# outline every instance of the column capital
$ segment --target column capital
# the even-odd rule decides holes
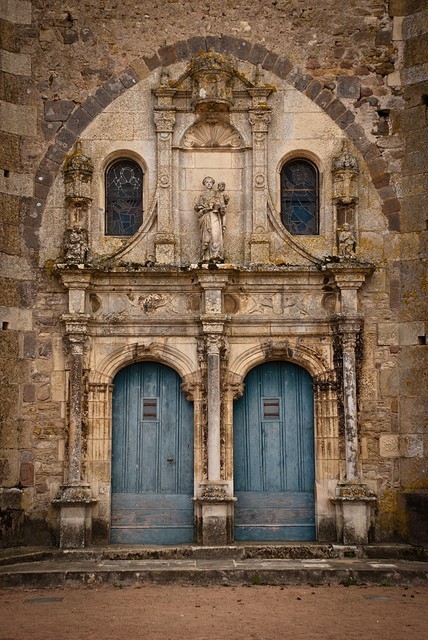
[[[175,115],[175,109],[160,109],[154,111],[154,121],[156,128],[157,133],[172,133],[174,128],[176,116]]]
[[[67,270],[60,270],[59,272],[61,280],[64,285],[67,289],[77,289],[84,290],[88,289],[91,284],[92,278],[92,273],[87,271]]]
[[[341,263],[332,263],[323,266],[322,269],[331,273],[338,288],[341,289],[352,289],[359,290],[364,283],[367,277],[372,274],[375,268],[374,265],[368,264],[358,264],[348,265]]]
[[[205,336],[212,335],[223,335],[224,331],[225,322],[230,318],[223,314],[210,314],[208,315],[201,315],[200,318],[202,325],[202,331]]]
[[[224,273],[213,273],[201,272],[197,274],[198,282],[204,290],[210,289],[215,290],[223,290],[228,282],[229,278],[229,275]]]
[[[363,325],[363,320],[364,318],[362,314],[339,314],[334,318],[335,324],[335,331],[343,337],[353,335],[355,336],[360,333]]]
[[[254,132],[266,133],[268,131],[268,127],[271,121],[271,110],[268,108],[262,108],[258,109],[251,109],[249,112],[249,120],[251,125]]]

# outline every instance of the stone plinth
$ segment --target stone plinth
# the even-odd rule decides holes
[[[336,496],[332,501],[336,506],[337,541],[346,545],[360,545],[369,543],[369,533],[371,525],[372,508],[376,502],[376,498],[366,485],[358,483],[343,483],[338,486]]]
[[[91,522],[90,507],[97,502],[91,495],[91,491],[88,485],[63,485],[53,503],[60,508],[60,535],[59,544],[60,548],[83,548],[91,543]]]
[[[233,540],[233,504],[237,499],[226,495],[227,482],[220,482],[212,483],[207,481],[202,483],[202,496],[195,499],[196,505],[196,522],[197,542],[205,546],[230,544]]]

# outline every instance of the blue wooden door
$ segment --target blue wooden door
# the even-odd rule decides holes
[[[235,508],[235,540],[262,541],[315,540],[313,394],[311,376],[302,368],[290,362],[270,362],[259,366],[249,372],[245,380],[245,393],[234,405],[234,463],[235,495],[238,499]]]
[[[153,362],[142,362],[133,364],[120,371],[114,379],[113,406],[112,463],[112,501],[111,542],[126,544],[175,544],[193,541],[193,404],[186,400],[181,390],[181,380],[177,373],[167,366]]]

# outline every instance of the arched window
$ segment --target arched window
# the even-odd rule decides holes
[[[143,203],[142,199],[143,173],[141,168],[135,161],[128,159],[119,159],[111,164],[106,171],[106,211],[105,234],[113,236],[133,236],[142,224]]]
[[[292,235],[314,235],[319,233],[319,204],[318,169],[309,161],[300,158],[291,160],[282,167],[281,174],[281,216],[284,226]]]

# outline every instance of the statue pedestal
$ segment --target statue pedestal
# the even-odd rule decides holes
[[[376,502],[376,498],[366,485],[354,482],[355,483],[343,483],[338,486],[336,497],[332,499],[336,507],[337,541],[346,545],[359,545],[368,544],[371,525],[372,508]]]
[[[91,491],[88,485],[63,485],[53,503],[60,508],[60,535],[59,544],[60,548],[83,548],[91,543],[91,535],[92,523],[90,507],[97,502],[91,495]]]
[[[213,546],[226,545],[233,542],[233,504],[237,499],[226,495],[227,482],[211,482],[207,481],[200,484],[203,488],[203,496],[195,498],[196,506],[196,521],[197,543],[206,546]]]
[[[155,239],[155,257],[156,263],[163,264],[173,264],[175,260],[175,248],[176,240],[173,234],[162,233],[158,233]]]

